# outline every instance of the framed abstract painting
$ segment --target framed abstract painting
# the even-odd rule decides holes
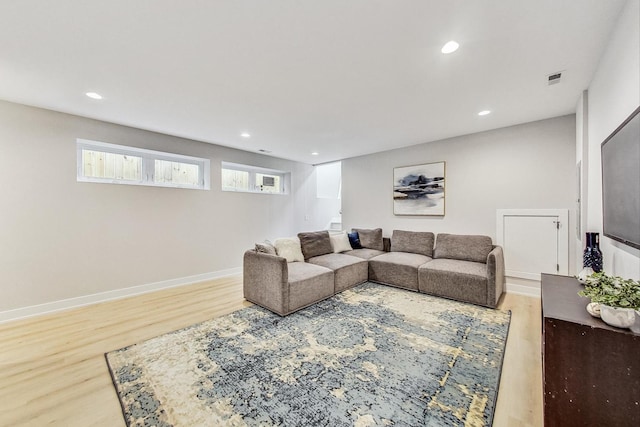
[[[445,162],[438,162],[432,163],[394,168],[393,178],[394,180],[393,199],[394,215],[426,215],[445,216]]]

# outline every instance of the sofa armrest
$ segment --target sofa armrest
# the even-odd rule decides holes
[[[493,250],[489,253],[487,258],[488,292],[488,299],[487,304],[492,307],[496,307],[497,304],[501,296],[505,289],[505,270],[503,249],[499,246],[494,246]]]
[[[273,255],[257,252],[254,250],[248,250],[244,253],[243,266],[243,286],[244,298],[249,301],[282,315],[288,314],[289,308],[288,275],[288,266],[285,258]]]

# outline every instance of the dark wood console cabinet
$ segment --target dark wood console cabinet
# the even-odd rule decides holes
[[[640,426],[640,337],[629,330],[610,327],[600,320],[589,315],[586,310],[588,299],[576,295],[582,286],[572,277],[544,274],[541,281],[542,301],[542,342],[544,409],[544,423],[546,427],[595,426]]]

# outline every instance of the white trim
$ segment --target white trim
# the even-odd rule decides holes
[[[538,281],[538,283],[541,279],[541,274],[539,273],[524,272],[515,270],[511,270],[505,269],[505,275],[507,276],[520,278],[529,280]]]
[[[540,288],[533,287],[516,284],[506,283],[506,292],[508,293],[521,295],[538,298],[541,298],[541,292]]]
[[[222,168],[250,172],[256,172],[266,174],[270,174],[274,175],[279,174],[286,174],[287,172],[285,171],[256,166],[236,163],[224,161],[221,161]]]
[[[165,289],[188,285],[224,277],[241,274],[242,267],[233,268],[163,281],[108,291],[61,300],[15,309],[0,312],[0,324],[16,320],[70,309],[110,301],[116,300]]]

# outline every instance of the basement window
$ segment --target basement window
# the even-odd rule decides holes
[[[253,166],[226,162],[222,162],[221,173],[222,191],[247,192],[277,194],[286,194],[285,187],[285,182],[289,173],[287,172]]]
[[[77,182],[83,182],[155,186],[177,188],[199,189],[206,190],[210,189],[210,160],[202,158],[181,155],[81,139],[77,139]]]

